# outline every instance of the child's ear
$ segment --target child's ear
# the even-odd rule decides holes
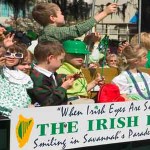
[[[55,17],[52,15],[51,14],[49,18],[51,23],[55,23]]]
[[[136,61],[135,59],[135,63],[137,66],[139,62],[138,58]]]
[[[53,55],[49,55],[47,58],[47,63],[49,64],[54,57]]]

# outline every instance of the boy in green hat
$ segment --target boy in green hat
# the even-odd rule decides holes
[[[66,74],[66,75],[75,76],[76,80],[74,81],[73,86],[69,89],[67,91],[67,95],[69,98],[69,104],[73,104],[90,103],[94,103],[94,100],[88,98],[88,93],[93,87],[104,82],[99,73],[97,76],[93,81],[88,84],[82,72],[81,68],[83,65],[85,57],[85,55],[89,53],[90,52],[86,49],[86,45],[84,42],[77,40],[68,40],[63,43],[63,47],[64,47],[66,53],[65,57],[65,61],[61,67],[57,70],[57,73]]]

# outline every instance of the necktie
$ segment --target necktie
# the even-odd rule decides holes
[[[54,74],[53,72],[52,75],[51,75],[54,81],[55,85],[56,86],[57,86],[57,82]]]

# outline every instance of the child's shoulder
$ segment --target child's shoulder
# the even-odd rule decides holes
[[[146,73],[147,72],[142,72],[142,74],[146,77],[150,78],[150,74]]]
[[[127,78],[127,72],[126,71],[122,71],[119,75],[113,78],[113,81],[120,80],[126,80]]]
[[[43,77],[43,74],[35,69],[34,67],[33,69],[32,69],[30,74],[31,78],[39,78]]]
[[[23,84],[27,84],[32,83],[32,80],[29,75],[19,70],[17,71],[19,76],[21,77],[21,83]]]

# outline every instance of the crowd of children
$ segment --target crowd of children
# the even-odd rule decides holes
[[[64,26],[65,21],[59,6],[53,3],[41,3],[34,6],[32,13],[33,17],[38,23],[44,27],[38,38],[38,43],[35,48],[33,54],[28,50],[27,46],[15,38],[15,34],[10,34],[4,35],[5,29],[6,28],[0,27],[1,42],[0,47],[0,116],[10,117],[12,111],[17,108],[35,107],[74,104],[95,103],[95,100],[88,97],[88,92],[92,90],[96,86],[100,86],[104,84],[105,78],[98,73],[90,83],[87,83],[81,68],[87,65],[91,68],[106,67],[113,67],[121,70],[120,74],[111,81],[118,86],[121,94],[126,100],[146,100],[150,99],[150,75],[139,71],[139,68],[144,66],[149,67],[149,61],[150,37],[149,33],[141,33],[141,46],[138,46],[137,35],[134,36],[131,40],[132,46],[127,41],[118,43],[118,47],[114,54],[107,46],[107,53],[99,52],[100,45],[99,44],[101,37],[99,33],[93,33],[85,37],[84,41],[76,40],[74,38],[81,36],[91,29],[97,23],[111,13],[116,12],[117,4],[113,3],[109,5],[101,12],[82,23],[81,23],[67,27]]]

